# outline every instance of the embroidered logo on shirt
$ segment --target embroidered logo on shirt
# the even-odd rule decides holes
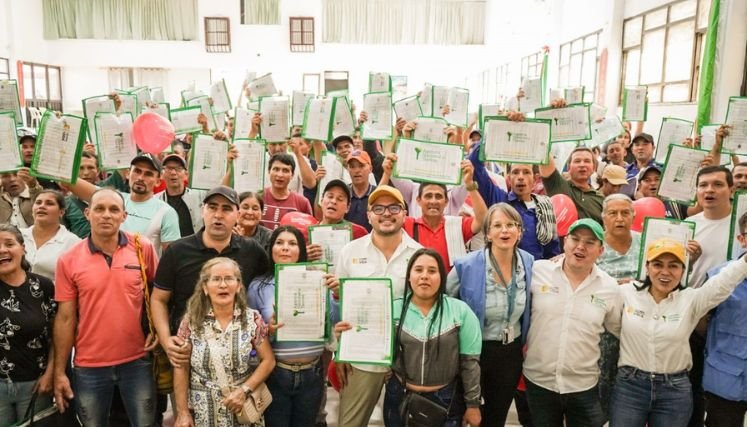
[[[674,314],[670,314],[662,315],[661,317],[663,321],[668,322],[676,322],[680,321],[680,315],[676,313]]]
[[[632,307],[628,306],[625,310],[628,314],[642,318],[646,317],[645,316],[645,312],[642,310],[636,309]]]
[[[545,294],[552,293],[557,294],[559,293],[559,289],[557,286],[553,286],[543,284],[539,286],[539,289],[540,293]]]
[[[352,258],[351,263],[354,264],[366,264],[367,262],[367,258],[363,257],[364,258]]]
[[[606,308],[606,301],[603,299],[593,294],[590,296],[592,305],[602,308]]]

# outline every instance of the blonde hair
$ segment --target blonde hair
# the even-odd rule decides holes
[[[242,327],[246,327],[246,314],[248,307],[246,292],[242,279],[240,268],[238,264],[232,259],[224,257],[218,257],[209,260],[203,264],[200,272],[198,281],[191,296],[188,301],[185,316],[192,330],[198,334],[203,333],[203,323],[209,312],[212,308],[212,303],[208,295],[203,289],[203,285],[207,284],[210,277],[212,268],[221,264],[230,264],[234,269],[234,273],[239,285],[234,303],[234,308],[240,310],[240,319]]]

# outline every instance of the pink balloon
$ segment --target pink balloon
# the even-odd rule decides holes
[[[633,206],[635,214],[631,228],[633,231],[642,232],[644,223],[646,217],[662,218],[666,216],[666,211],[664,203],[660,199],[653,197],[644,197],[633,202]]]
[[[163,117],[153,112],[145,112],[136,118],[133,124],[132,134],[135,142],[138,147],[145,152],[156,155],[162,152],[171,144],[175,137],[174,128],[173,124]]]
[[[294,227],[300,230],[308,242],[308,226],[319,224],[316,218],[311,215],[305,213],[299,212],[289,212],[282,217],[279,223],[281,225],[289,225]]]
[[[562,194],[556,194],[550,198],[553,206],[553,210],[555,214],[558,234],[561,238],[562,237],[568,234],[568,230],[573,223],[578,219],[578,211],[573,201],[569,196]]]

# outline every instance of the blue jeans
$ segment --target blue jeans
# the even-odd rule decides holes
[[[619,367],[615,388],[612,396],[610,412],[610,426],[633,427],[648,425],[650,427],[674,427],[687,426],[692,410],[692,394],[690,381],[686,372],[674,374],[652,374],[627,366]]]
[[[449,409],[449,415],[446,422],[442,425],[445,427],[460,427],[462,422],[462,418],[466,408],[463,402],[463,394],[460,387],[454,381],[452,383],[435,392],[427,393],[421,393],[421,395]],[[400,405],[405,397],[405,389],[403,385],[394,374],[386,383],[384,402],[384,421],[386,427],[404,427],[404,423],[400,415]],[[458,387],[455,394],[454,387]]]
[[[598,427],[604,424],[604,416],[599,399],[597,387],[580,392],[561,394],[541,387],[526,379],[526,393],[533,424],[537,427],[564,427],[564,420],[568,426],[579,427]]]
[[[155,422],[156,390],[152,372],[152,360],[150,355],[142,358],[115,366],[90,368],[82,367],[73,367],[73,388],[78,416],[84,426],[89,427],[107,426],[113,392],[115,385],[119,387],[120,394],[132,426],[143,427],[153,426]]]
[[[23,420],[32,396],[32,390],[37,381],[14,382],[3,380],[0,383],[0,426],[7,426]],[[35,411],[38,412],[52,405],[52,397],[48,394],[40,394],[37,398],[35,404]]]
[[[272,395],[273,401],[264,414],[266,425],[274,427],[313,426],[320,408],[322,393],[326,392],[322,379],[320,363],[314,367],[296,372],[276,366],[268,378],[266,383]]]

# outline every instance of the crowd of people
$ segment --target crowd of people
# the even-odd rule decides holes
[[[394,176],[397,154],[385,151],[386,141],[362,140],[358,131],[327,141],[307,141],[293,128],[287,141],[268,144],[266,187],[261,192],[230,188],[230,165],[222,184],[207,191],[187,188],[190,134],[173,141],[171,154],[138,154],[127,169],[103,174],[93,145],[86,144],[75,184],[36,179],[26,167],[0,176],[0,426],[22,421],[33,396],[38,409],[55,404],[60,412],[74,413],[85,427],[124,421],[134,426],[160,425],[170,399],[175,426],[324,426],[329,418],[341,426],[367,426],[383,392],[384,425],[503,426],[514,401],[522,426],[704,426],[743,426],[747,399],[747,257],[727,258],[735,189],[747,189],[747,164],[720,165],[721,143],[730,128],[719,128],[716,143],[697,173],[697,203],[691,207],[665,200],[666,217],[694,222],[696,234],[689,242],[659,237],[643,247],[641,234],[632,230],[635,199],[656,196],[664,165],[654,163],[654,139],[638,125],[598,147],[577,146],[565,165],[489,164],[481,161],[482,132],[473,121],[467,128],[447,127],[448,143],[464,146],[460,185],[417,182]],[[325,250],[309,239],[308,225],[291,221],[300,212],[314,217],[314,223],[349,227],[352,235],[323,278],[330,295],[327,324],[332,331],[327,341],[277,341],[276,266],[321,260]],[[339,335],[356,325],[339,315],[340,279],[388,277],[393,285],[394,356],[392,365],[330,363]],[[580,217],[560,236],[550,195],[570,196]],[[242,409],[265,385],[273,399],[261,418],[246,424]],[[345,168],[344,179],[326,180],[320,157],[324,151],[338,155]],[[339,380],[339,413],[326,414],[327,375]],[[35,135],[25,132],[19,140],[27,167],[32,161]],[[234,129],[230,116],[224,129],[208,129],[204,115],[200,120],[215,139],[231,140]],[[737,220],[736,244],[747,250],[747,213]],[[397,119],[394,138],[410,136],[418,123]],[[257,137],[262,117],[256,113],[247,138]],[[524,114],[507,110],[509,120],[524,121]],[[228,150],[228,164],[238,157],[235,149]],[[421,425],[424,410],[434,419]]]

